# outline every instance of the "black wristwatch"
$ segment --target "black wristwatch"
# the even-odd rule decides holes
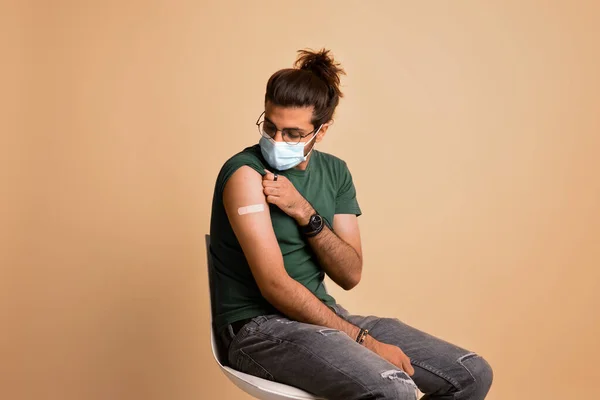
[[[319,214],[315,214],[310,217],[309,222],[306,226],[301,226],[302,233],[306,236],[311,237],[315,236],[321,232],[324,226],[324,220]]]

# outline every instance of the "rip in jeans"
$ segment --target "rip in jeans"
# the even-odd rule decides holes
[[[318,331],[321,334],[325,336],[327,336],[331,334],[339,333],[339,331],[334,329],[322,329]]]
[[[381,373],[381,377],[385,379],[395,380],[399,380],[407,384],[416,390],[417,390],[417,386],[416,385],[408,375],[406,372],[399,370],[389,370]]]

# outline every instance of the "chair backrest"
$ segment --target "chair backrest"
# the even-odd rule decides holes
[[[217,333],[215,331],[213,321],[213,306],[215,302],[215,297],[213,281],[214,268],[210,244],[210,235],[205,235],[206,250],[207,258],[208,281],[209,289],[209,300],[210,314],[211,344],[213,355],[216,360],[220,366],[224,366],[226,358],[224,354],[221,354],[221,350],[217,343],[216,338]]]

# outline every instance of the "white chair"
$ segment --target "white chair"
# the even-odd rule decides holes
[[[227,366],[223,365],[223,361],[227,359],[225,354],[219,354],[219,348],[216,342],[212,321],[212,294],[213,286],[211,280],[211,269],[213,268],[210,250],[210,236],[206,234],[206,249],[207,253],[211,312],[211,343],[213,356],[223,372],[232,382],[242,390],[254,397],[258,399],[265,400],[298,399],[296,400],[324,400],[300,389],[287,385],[267,380],[237,371]]]

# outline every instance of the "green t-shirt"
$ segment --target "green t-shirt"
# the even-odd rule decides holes
[[[216,330],[220,330],[232,322],[261,315],[276,313],[276,309],[262,297],[239,243],[232,229],[225,210],[222,197],[225,184],[235,171],[242,166],[249,166],[261,174],[265,174],[264,169],[273,170],[262,157],[259,144],[245,149],[228,160],[221,169],[216,182],[213,199],[210,232],[211,238],[211,253],[214,268],[210,271],[213,288],[212,306],[213,318]],[[356,193],[352,178],[345,162],[334,156],[314,150],[311,155],[307,168],[303,171],[292,168],[278,173],[288,178],[331,228],[334,214],[362,214],[356,199]],[[294,219],[290,217],[274,205],[269,205],[273,228],[283,256],[285,269],[291,277],[306,287],[317,297],[327,305],[334,305],[336,300],[327,293],[323,284],[324,272]]]

